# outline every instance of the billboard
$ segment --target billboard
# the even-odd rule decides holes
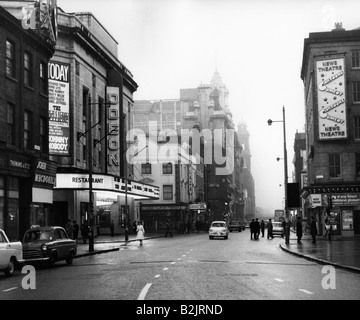
[[[57,62],[50,61],[48,65],[48,74],[49,110],[49,154],[55,155],[68,156],[69,154],[69,139],[70,135],[69,120],[69,114],[70,108],[69,104],[70,86],[70,65]]]
[[[346,105],[346,98],[345,93],[346,87],[344,58],[332,58],[334,59],[319,60],[315,61],[315,65],[317,84],[318,119],[319,139],[324,141],[329,140],[343,139],[348,137],[347,132]]]

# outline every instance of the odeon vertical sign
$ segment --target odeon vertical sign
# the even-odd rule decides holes
[[[69,135],[70,131],[69,124],[69,91],[70,84],[69,80],[70,74],[70,65],[57,62],[50,61],[48,65],[48,87],[49,97],[49,154],[56,155],[69,155]]]
[[[107,172],[110,174],[120,175],[120,97],[120,92],[119,87],[107,87],[107,93],[108,105],[107,112]]]

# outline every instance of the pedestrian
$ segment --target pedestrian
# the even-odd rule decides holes
[[[297,219],[296,226],[297,242],[299,244],[303,243],[301,241],[301,240],[303,233],[301,219],[299,216]]]
[[[137,224],[136,219],[133,223],[132,230],[134,235],[135,234],[137,233]]]
[[[263,238],[264,236],[265,228],[265,224],[264,220],[261,220],[260,226],[262,235]]]
[[[307,230],[308,228],[308,224],[306,220],[303,220],[302,225],[302,230],[304,235],[306,235]]]
[[[84,244],[86,244],[88,238],[89,228],[88,221],[86,220],[85,219],[81,227],[81,233],[82,239]]]
[[[140,247],[143,243],[145,232],[144,228],[141,222],[139,221],[137,225],[137,229],[136,231],[137,233],[136,240],[139,240],[140,242]]]
[[[251,241],[253,239],[255,223],[255,219],[251,219],[253,220],[251,221],[249,226],[250,226]]]
[[[114,237],[114,224],[113,220],[111,220],[110,227],[111,237]]]
[[[316,222],[313,216],[312,216],[311,220],[312,219],[310,227],[310,231],[312,238],[312,243],[316,244],[317,229]]]
[[[325,236],[324,234],[325,240],[328,236],[328,240],[331,240],[331,226],[329,217],[326,217],[325,222],[324,220],[325,224]]]
[[[72,223],[70,219],[68,219],[66,224],[65,229],[70,239],[73,239],[73,227]]]
[[[256,218],[254,224],[254,236],[257,241],[259,239],[260,229],[260,224],[258,220],[258,218]]]
[[[273,233],[273,227],[271,219],[270,218],[267,224],[267,239],[271,239],[269,238],[273,239],[274,238]]]
[[[75,219],[73,222],[73,230],[74,240],[76,240],[77,242],[78,238],[79,230],[80,228]]]
[[[171,227],[169,221],[167,221],[166,224],[166,229],[165,236],[166,238],[169,233],[170,237],[173,237],[171,230]]]

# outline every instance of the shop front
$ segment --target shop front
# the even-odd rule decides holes
[[[353,237],[360,234],[360,187],[347,187],[325,188],[313,188],[311,187],[306,191],[315,193],[308,193],[305,197],[305,202],[308,222],[313,215],[317,221],[319,235],[325,235],[325,220],[329,220],[331,227],[331,235],[337,237]]]

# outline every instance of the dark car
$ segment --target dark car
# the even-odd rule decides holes
[[[69,237],[64,228],[57,226],[50,226],[46,227],[38,227],[32,228],[26,231],[23,238],[23,258],[26,263],[37,262],[47,262],[50,266],[54,265],[58,261],[65,260],[67,264],[71,264],[77,252],[77,243]]]
[[[231,221],[229,224],[228,228],[230,232],[234,231],[238,231],[240,232],[244,230],[245,230],[245,224],[240,221]]]

